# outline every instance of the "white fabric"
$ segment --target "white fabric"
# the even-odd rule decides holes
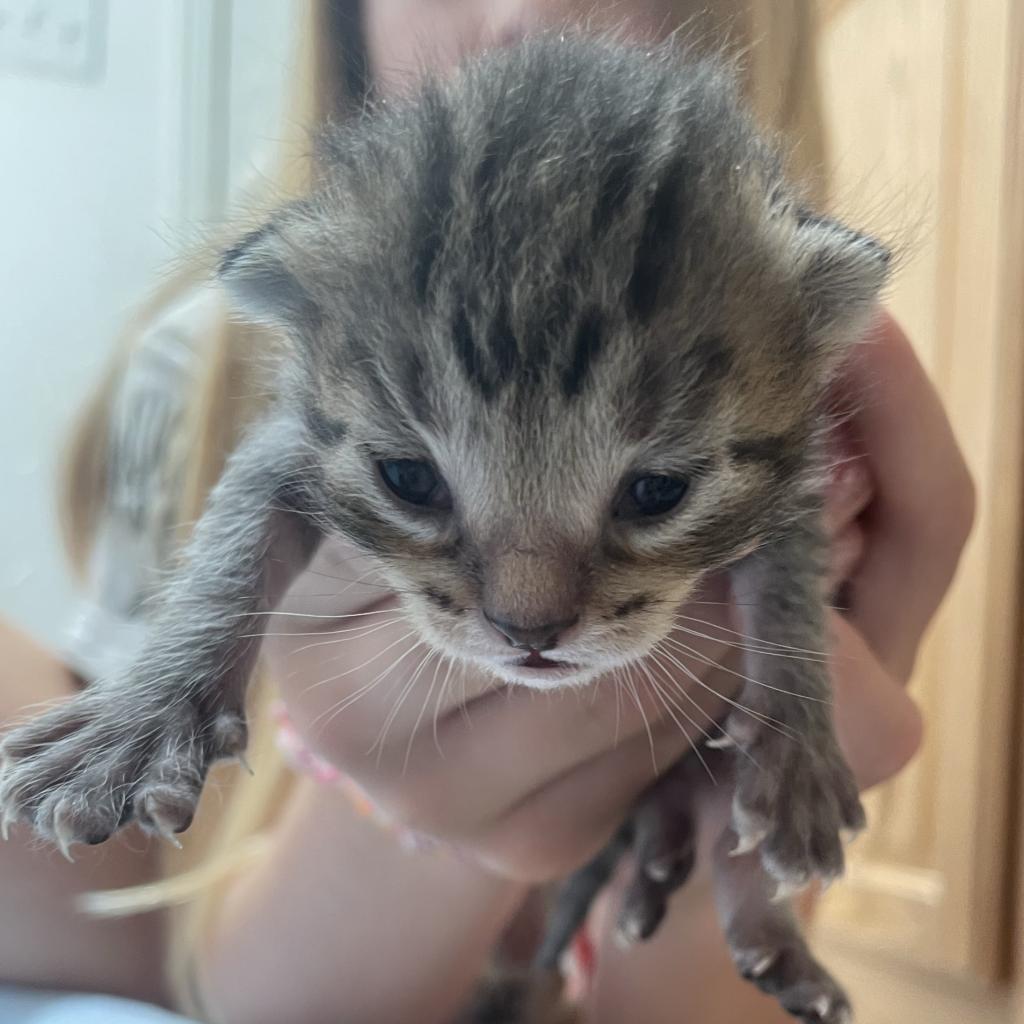
[[[0,1024],[190,1024],[185,1018],[146,1004],[101,995],[49,992],[18,988],[0,987]]]
[[[64,632],[61,657],[87,681],[114,675],[130,663],[143,638],[145,605],[164,565],[176,524],[171,521],[173,498],[180,485],[180,454],[169,450],[195,387],[201,355],[198,346],[216,324],[222,312],[221,298],[209,285],[184,295],[153,322],[131,353],[119,388],[110,407],[106,502],[93,547],[83,597]]]

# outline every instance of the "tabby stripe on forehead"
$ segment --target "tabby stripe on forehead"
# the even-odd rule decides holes
[[[330,445],[339,443],[344,439],[347,429],[345,423],[327,415],[316,405],[307,405],[303,410],[303,416],[307,426],[315,438],[323,444]]]
[[[695,170],[686,155],[679,155],[671,161],[663,173],[646,211],[636,250],[633,269],[628,285],[627,296],[633,312],[642,323],[648,321],[654,312],[663,285],[669,274],[684,228],[684,216],[683,203]]]
[[[578,395],[583,389],[592,364],[600,354],[603,338],[600,314],[596,308],[590,306],[583,314],[577,326],[570,363],[563,373],[562,380],[562,389],[567,398],[572,398]]]
[[[415,222],[412,235],[414,247],[412,277],[416,296],[420,303],[427,303],[432,273],[443,245],[445,225],[454,203],[453,178],[456,160],[455,153],[456,146],[449,107],[435,86],[431,87],[423,97],[424,122],[426,126],[421,143],[424,148],[423,173]]]
[[[494,362],[499,384],[514,372],[519,362],[519,346],[511,323],[507,299],[502,296],[496,313],[490,323],[487,334],[488,347]]]
[[[786,473],[793,469],[799,457],[799,439],[794,435],[764,435],[729,442],[729,451],[734,460],[741,462],[767,463],[780,473]]]
[[[465,307],[461,305],[456,314],[452,330],[453,349],[468,381],[479,389],[485,398],[492,398],[495,388],[486,371],[483,361],[483,355],[476,343]]]
[[[600,181],[591,218],[591,232],[600,239],[626,205],[637,186],[637,178],[644,161],[642,156],[655,132],[654,113],[660,109],[656,96],[649,109],[638,111],[627,126],[609,141],[610,156],[600,172]],[[664,82],[658,82],[658,95],[664,92]]]

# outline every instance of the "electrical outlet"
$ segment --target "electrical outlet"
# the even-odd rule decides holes
[[[12,72],[79,81],[90,81],[100,76],[103,66],[105,21],[105,0],[0,0],[0,72]]]

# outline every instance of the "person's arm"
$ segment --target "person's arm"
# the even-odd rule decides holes
[[[471,702],[468,722],[453,705],[442,711],[435,737],[419,716],[418,702],[394,720],[379,775],[367,753],[393,700],[371,691],[329,730],[312,724],[344,694],[311,685],[323,677],[324,648],[304,637],[276,638],[270,647],[297,719],[305,713],[307,737],[343,764],[404,822],[452,839],[490,866],[487,871],[453,860],[403,854],[389,834],[353,816],[346,802],[331,791],[304,782],[262,861],[235,882],[198,958],[205,995],[225,1023],[275,1021],[291,1006],[293,1020],[314,1023],[343,1008],[354,1022],[415,1017],[419,1022],[444,1021],[469,991],[523,890],[505,879],[542,880],[565,874],[594,850],[652,775],[649,742],[659,763],[670,764],[688,742],[665,715],[654,722],[650,742],[636,711],[602,693],[545,698],[517,691],[484,693]],[[903,493],[909,478],[873,440],[868,460],[877,479],[875,492],[853,485],[834,509],[833,532],[842,539],[840,576],[852,578],[856,608],[878,601],[932,610],[948,584],[971,520],[971,486],[940,410],[900,331],[888,321],[875,347],[864,347],[865,358],[903,369],[862,427],[867,438],[882,416],[901,420],[909,408],[920,428],[913,450],[931,450],[933,471],[912,500]],[[735,974],[721,937],[708,883],[699,876],[675,900],[669,920],[655,941],[622,955],[605,934],[591,1010],[596,1021],[641,1018],[654,1024],[688,1014],[706,1024],[745,1018],[769,1024],[785,1019]],[[836,618],[837,732],[863,787],[874,785],[899,769],[917,748],[922,725],[902,686],[928,614],[887,619],[900,638]],[[930,515],[941,506],[943,526],[906,537],[900,564],[927,559],[934,573],[877,589],[874,545],[922,514],[921,501]],[[355,666],[405,632],[398,623],[345,645]],[[904,657],[891,665],[885,654],[898,639]],[[374,677],[365,673],[345,685],[352,693]]]
[[[56,849],[42,848],[27,827],[14,825],[6,842],[0,842],[0,983],[110,993],[163,1004],[166,1000],[162,977],[163,959],[162,918],[155,914],[105,922],[85,915],[76,904],[77,897],[90,891],[149,882],[156,878],[158,848],[133,832],[98,850],[77,849],[74,863],[67,863]],[[28,717],[39,704],[70,697],[77,687],[74,678],[65,666],[13,627],[0,622],[0,733],[14,721]]]
[[[410,852],[403,849],[394,835],[356,813],[343,795],[310,781],[302,781],[274,832],[272,849],[232,887],[196,961],[204,1006],[219,1024],[330,1024],[342,1018],[349,1024],[413,1020],[420,1024],[442,1024],[453,1017],[483,972],[491,949],[518,906],[525,888],[444,851]]]

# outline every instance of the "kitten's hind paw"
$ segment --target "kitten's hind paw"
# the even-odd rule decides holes
[[[41,836],[52,841],[69,857],[72,844],[98,845],[131,821],[176,843],[175,835],[189,827],[209,765],[218,758],[237,755],[246,738],[242,716],[223,711],[209,718],[185,700],[169,708],[132,709],[132,695],[91,690],[39,716],[11,732],[0,745],[0,814],[5,822],[30,823]]]
[[[790,896],[817,880],[828,883],[844,873],[844,839],[864,828],[865,819],[854,778],[835,744],[811,750],[795,739],[764,729],[746,751],[748,758],[737,762],[737,780],[733,808],[733,829],[739,839],[733,854],[742,855],[758,849],[767,872],[779,883],[779,898]]]
[[[851,1024],[853,1018],[852,1009],[846,994],[838,984],[813,957],[801,939],[794,935],[793,941],[779,946],[749,947],[732,950],[733,958],[740,974],[767,994],[773,996],[786,1011],[807,1024]]]
[[[634,815],[634,875],[624,895],[617,926],[617,940],[624,946],[648,939],[654,934],[667,912],[669,899],[689,878],[696,861],[696,834],[689,802],[693,794],[687,790],[688,780],[681,770],[675,770],[658,782],[641,801]]]

